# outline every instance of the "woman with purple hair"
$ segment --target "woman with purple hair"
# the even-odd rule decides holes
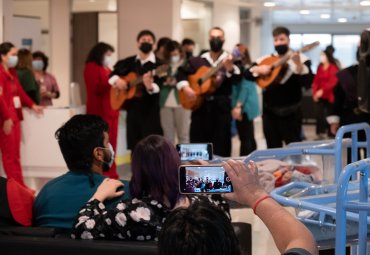
[[[81,239],[112,239],[135,240],[141,241],[148,240],[156,240],[167,215],[174,209],[180,207],[187,207],[197,201],[206,201],[221,208],[230,219],[229,206],[220,196],[214,195],[210,197],[205,196],[183,195],[179,194],[178,170],[180,163],[180,158],[173,144],[161,136],[155,135],[150,135],[142,140],[136,145],[132,155],[132,177],[130,183],[130,192],[133,199],[121,201],[113,208],[105,208],[103,201],[122,195],[123,191],[117,191],[123,184],[119,181],[106,178],[99,187],[94,195],[81,209],[74,224],[72,238]]]

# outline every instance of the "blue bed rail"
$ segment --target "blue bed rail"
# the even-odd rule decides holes
[[[348,210],[352,213],[356,213],[358,218],[359,223],[358,240],[359,242],[358,246],[360,255],[365,255],[367,247],[368,219],[368,212],[370,212],[370,204],[368,200],[369,196],[369,186],[368,173],[370,169],[370,160],[369,158],[347,165],[340,176],[337,187],[336,210],[337,217],[336,220],[337,227],[336,228],[336,255],[345,255],[346,237],[346,223],[348,219]],[[348,193],[350,180],[353,175],[357,175],[357,173],[360,173],[359,188],[359,198],[354,201],[350,199]]]
[[[287,147],[283,148],[260,150],[255,151],[246,157],[244,161],[247,162],[250,160],[259,161],[265,159],[281,159],[286,156],[303,155],[330,155],[335,157],[334,172],[334,183],[337,183],[338,179],[343,168],[342,161],[342,150],[345,148],[351,148],[351,162],[354,162],[358,160],[358,148],[367,148],[366,153],[366,157],[370,157],[370,126],[366,123],[345,125],[338,129],[337,133],[334,140],[308,142],[290,143]],[[366,136],[366,141],[361,143],[358,139],[358,131],[364,131]],[[344,136],[349,133],[351,134],[351,139],[345,139]]]

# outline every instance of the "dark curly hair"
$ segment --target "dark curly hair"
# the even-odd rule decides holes
[[[215,206],[204,201],[194,202],[189,208],[179,208],[175,210],[168,215],[159,235],[159,255],[168,255],[176,253],[178,255],[186,255],[190,254],[203,255],[211,254],[214,255],[241,255],[238,241],[230,220],[222,210]]]
[[[75,115],[61,127],[56,131],[55,136],[58,141],[61,152],[70,171],[79,171],[90,172],[93,160],[93,150],[97,147],[104,147],[104,132],[108,132],[108,125],[101,117],[94,115]]]

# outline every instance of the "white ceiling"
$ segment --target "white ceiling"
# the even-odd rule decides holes
[[[361,6],[360,3],[363,0],[194,0],[201,2],[219,2],[230,3],[251,9],[267,11],[272,15],[273,22],[282,23],[337,23],[339,18],[346,18],[348,23],[370,23],[370,6]],[[275,3],[275,7],[265,7],[264,2],[271,2]],[[330,14],[330,19],[323,19],[319,17],[323,14]],[[306,15],[300,14],[300,10],[309,10],[310,13]]]

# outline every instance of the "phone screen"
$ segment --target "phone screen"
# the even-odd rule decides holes
[[[177,144],[177,146],[176,147],[182,161],[199,160],[211,160],[213,155],[212,143],[196,143],[192,144],[190,143],[188,144]]]
[[[226,193],[233,192],[232,184],[223,167],[222,166],[193,165],[188,165],[186,166],[180,166],[179,171],[179,175],[180,193],[192,194],[193,193]]]

